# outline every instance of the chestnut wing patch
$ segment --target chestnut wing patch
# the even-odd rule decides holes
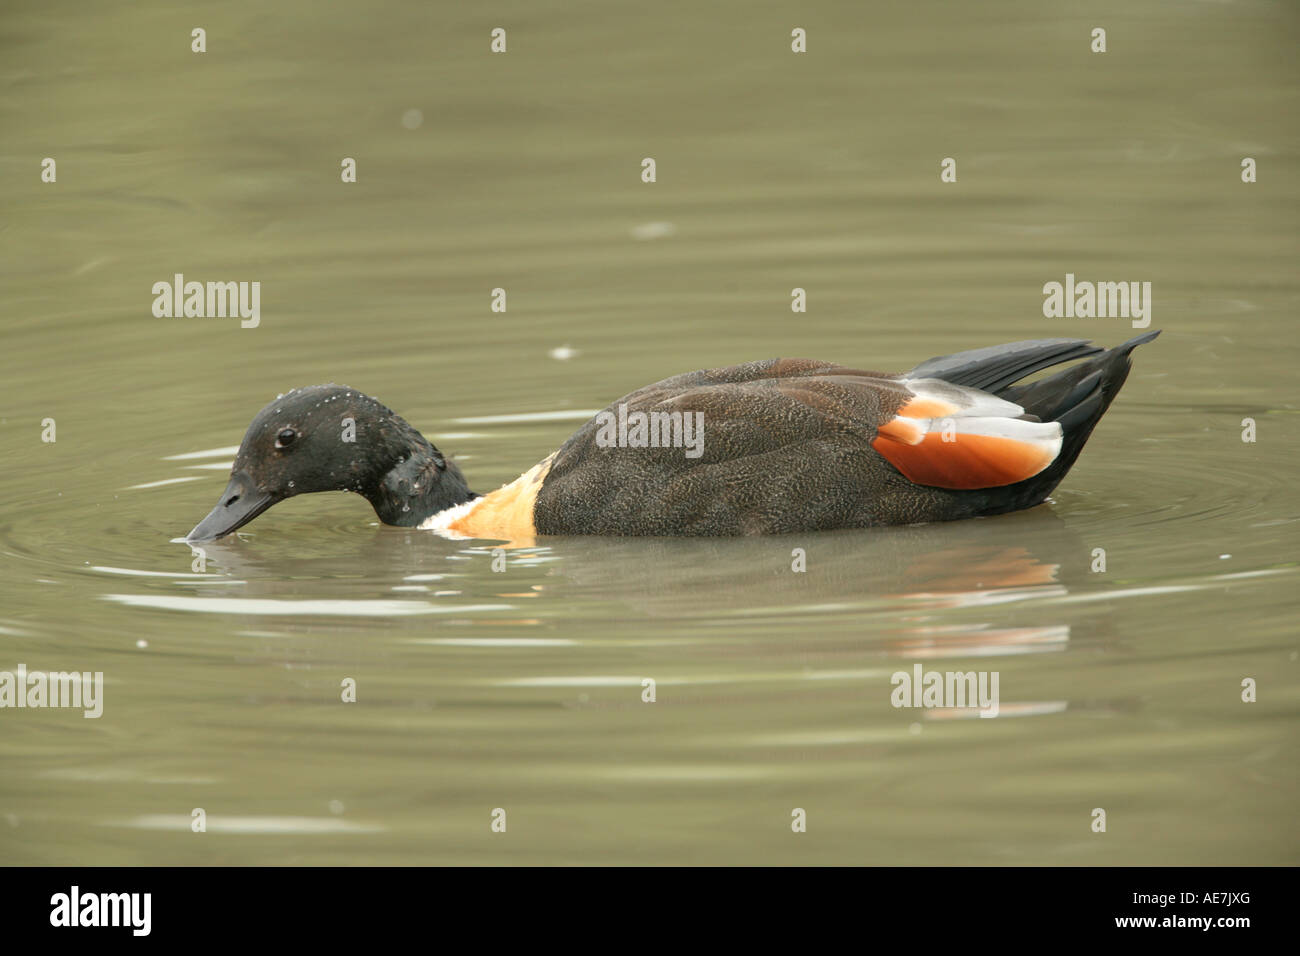
[[[1062,433],[1059,423],[1028,420],[1022,407],[981,391],[933,379],[903,380],[899,382],[912,393],[893,418],[879,425],[872,447],[912,482],[926,486],[958,490],[990,488],[1013,484],[1035,476],[1054,462],[1061,449]]]

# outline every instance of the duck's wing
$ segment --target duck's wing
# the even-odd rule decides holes
[[[541,533],[706,534],[764,533],[930,520],[941,517],[931,496],[905,493],[919,486],[941,489],[987,488],[1024,480],[1048,465],[1060,447],[1060,426],[1025,420],[1022,407],[979,390],[931,378],[911,379],[805,359],[778,359],[678,375],[622,397],[577,431],[553,456],[535,504],[536,528]],[[681,444],[640,445],[635,429],[637,419],[692,423]]]

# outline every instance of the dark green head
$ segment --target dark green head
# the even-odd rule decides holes
[[[405,420],[374,399],[352,388],[330,384],[291,390],[263,408],[249,426],[233,465],[230,481],[213,511],[186,536],[193,541],[219,538],[248,523],[277,502],[299,494],[328,491],[351,491],[368,498],[383,523],[413,527],[435,512],[473,498],[459,470]]]

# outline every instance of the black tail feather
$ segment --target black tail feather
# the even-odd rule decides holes
[[[1094,429],[1125,382],[1131,367],[1130,353],[1138,346],[1150,341],[1159,334],[1159,329],[1139,336],[1063,371],[1034,383],[1005,390],[1000,396],[1021,405],[1029,413],[1037,415],[1044,421],[1058,421],[1062,427],[1063,443],[1057,459],[1040,474],[1021,483],[1026,504],[1042,501],[1052,492],[1074,464]]]
[[[931,359],[922,363],[906,375],[910,378],[933,378],[994,393],[1035,372],[1065,362],[1097,354],[1104,350],[1084,340],[1070,339],[1031,340],[961,352]]]
[[[969,492],[981,502],[980,514],[1007,511],[1033,506],[1047,497],[1073,465],[1095,427],[1126,380],[1131,367],[1131,351],[1161,334],[1155,329],[1106,351],[1080,340],[1040,340],[971,351],[922,363],[908,377],[933,377],[959,384],[982,388],[1023,407],[1027,417],[1061,424],[1063,441],[1060,453],[1048,468],[1023,482],[993,490]],[[1016,381],[1043,368],[1082,357],[1087,360],[1030,384],[1014,385]]]
[[[1076,410],[1090,403],[1094,392],[1104,393],[1106,406],[1125,381],[1130,367],[1129,354],[1139,345],[1152,340],[1160,333],[1156,330],[1130,340],[1091,359],[1036,382],[1006,388],[996,393],[1001,397],[1024,407],[1027,413],[1036,416],[1043,421],[1060,421],[1064,431],[1079,420]]]

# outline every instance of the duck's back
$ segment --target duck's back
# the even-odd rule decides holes
[[[890,420],[913,396],[894,376],[808,359],[775,359],[675,376],[623,396],[572,436],[555,454],[535,504],[536,529],[541,534],[710,535],[767,534],[929,520],[943,495],[922,494],[871,447],[881,424]],[[602,423],[631,421],[633,414],[694,416],[703,426],[698,457],[688,457],[684,447],[634,447],[601,441]]]

